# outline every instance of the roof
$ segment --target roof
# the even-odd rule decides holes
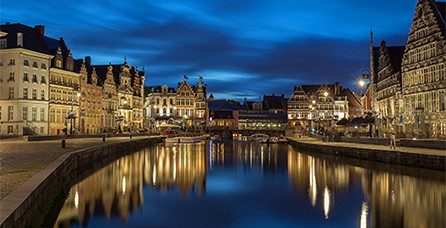
[[[17,43],[17,33],[23,33],[23,48],[29,50],[51,55],[52,53],[46,43],[44,38],[40,32],[37,28],[30,27],[19,23],[14,24],[10,24],[0,25],[0,31],[7,33],[6,37],[7,41],[7,45],[6,49],[18,48]]]
[[[390,46],[392,47],[387,47],[393,69],[394,69],[394,72],[401,72],[401,65],[404,53],[405,47],[406,46]]]
[[[220,110],[216,110],[211,112],[211,116],[213,116],[213,119],[234,119],[233,112],[234,111]]]
[[[264,109],[270,110],[273,109],[279,109],[286,110],[287,105],[286,100],[283,93],[281,96],[275,96],[274,94],[271,96],[264,95],[263,100],[263,105]]]
[[[341,91],[341,95],[346,96],[348,101],[348,106],[351,107],[360,108],[362,107],[360,102],[356,96],[352,93],[350,89],[347,88],[343,88]]]
[[[209,110],[237,110],[241,109],[241,103],[233,100],[214,100],[212,101],[208,101],[208,104]]]
[[[161,90],[163,86],[157,85],[153,86],[145,87],[145,90],[146,94],[155,93],[160,93],[163,91]],[[166,92],[171,93],[176,93],[176,92],[175,88],[171,87],[168,87],[168,91]]]

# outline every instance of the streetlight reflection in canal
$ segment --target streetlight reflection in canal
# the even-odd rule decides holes
[[[99,227],[112,226],[139,227],[152,226],[241,227],[252,226],[297,227],[325,227],[330,226],[357,227],[445,227],[446,223],[443,214],[445,210],[446,188],[444,172],[387,165],[352,159],[342,159],[311,153],[302,153],[285,144],[263,144],[239,141],[221,141],[217,144],[208,141],[194,144],[157,145],[121,158],[91,175],[72,187],[55,223],[55,227]]]

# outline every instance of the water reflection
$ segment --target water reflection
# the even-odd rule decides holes
[[[162,145],[151,147],[120,159],[73,186],[56,222],[54,227],[87,226],[96,219],[105,218],[109,222],[114,218],[118,218],[125,223],[133,221],[132,214],[144,214],[143,207],[147,207],[143,199],[148,198],[147,191],[158,192],[157,198],[166,198],[169,202],[181,199],[198,199],[202,203],[213,200],[213,195],[205,195],[206,191],[213,179],[222,174],[231,174],[234,180],[244,174],[258,174],[262,177],[258,180],[266,183],[272,175],[274,181],[265,184],[265,198],[256,198],[256,200],[276,200],[276,195],[285,196],[276,203],[287,209],[281,213],[289,216],[290,224],[297,225],[299,221],[308,220],[305,224],[326,225],[332,221],[345,227],[445,227],[445,219],[443,215],[446,205],[446,194],[444,172],[420,171],[426,175],[422,177],[378,169],[370,169],[366,167],[375,165],[364,162],[362,167],[354,166],[330,157],[312,156],[297,152],[289,145],[246,143],[228,141],[219,143],[209,143]],[[240,189],[251,187],[249,179],[254,177],[245,175],[246,181],[238,183]],[[211,203],[204,206],[208,209],[215,211],[218,207],[225,208],[222,204],[215,205]],[[230,202],[231,195],[227,195],[229,206],[242,205],[242,201]],[[271,196],[269,188],[279,189]],[[277,181],[281,177],[287,178],[283,182]],[[176,211],[171,211],[169,216],[175,216]],[[308,206],[314,209],[307,213]],[[186,203],[185,208],[192,210]],[[310,212],[316,216],[307,216]]]

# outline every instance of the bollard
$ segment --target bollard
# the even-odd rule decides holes
[[[102,141],[105,142],[105,135],[103,135]]]
[[[65,148],[66,147],[65,140],[66,139],[62,139],[61,144],[62,144],[62,148]]]

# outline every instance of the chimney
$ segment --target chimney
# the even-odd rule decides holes
[[[85,62],[87,66],[91,66],[91,57],[90,56],[86,56],[85,58]]]
[[[38,30],[39,30],[39,31],[43,38],[45,35],[45,26],[41,25],[37,25],[33,27]]]
[[[17,46],[19,47],[23,47],[23,33],[19,33],[21,32],[17,33]]]

